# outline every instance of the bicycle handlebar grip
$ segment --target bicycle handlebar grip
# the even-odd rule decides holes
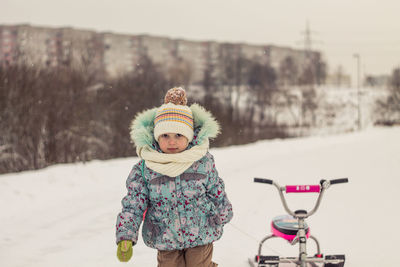
[[[273,184],[273,180],[262,178],[254,178],[254,182],[261,183]]]
[[[348,182],[348,178],[341,178],[339,179],[334,179],[329,181],[331,185],[336,184],[342,183],[346,183]]]

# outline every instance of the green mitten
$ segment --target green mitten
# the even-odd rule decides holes
[[[118,259],[122,262],[126,262],[130,260],[132,256],[132,241],[128,240],[124,240],[118,243],[117,255]]]

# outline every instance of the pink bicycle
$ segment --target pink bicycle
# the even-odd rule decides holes
[[[318,267],[344,267],[345,255],[325,255],[321,254],[319,242],[315,237],[310,234],[310,229],[305,220],[316,212],[319,207],[320,203],[325,192],[331,185],[348,182],[347,178],[328,180],[321,180],[319,185],[293,185],[281,186],[277,183],[269,179],[259,178],[254,178],[254,182],[270,184],[275,186],[279,193],[281,201],[288,215],[279,216],[274,218],[271,224],[271,229],[272,233],[261,240],[257,254],[253,259],[249,259],[249,262],[252,267],[279,267],[283,266]],[[273,238],[282,238],[286,240],[292,245],[299,244],[299,257],[294,257],[267,256],[261,254],[264,242]],[[284,193],[317,193],[319,194],[314,207],[311,211],[301,210],[292,211],[288,206]],[[307,242],[308,238],[312,240],[316,243],[317,253],[311,257],[307,255]]]

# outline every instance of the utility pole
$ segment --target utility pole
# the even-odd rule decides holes
[[[362,126],[361,117],[361,101],[360,84],[360,55],[357,53],[356,52],[353,56],[356,58],[357,62],[357,93],[358,111],[358,130],[361,130]]]
[[[304,43],[305,57],[308,62],[306,63],[310,63],[311,59],[312,42],[311,33],[309,25],[309,23],[307,20],[306,25],[306,29],[304,33]]]
[[[313,88],[315,78],[314,76],[314,72],[312,66],[312,42],[311,33],[308,20],[306,22],[306,26],[305,31],[300,32],[303,36],[302,40],[297,43],[301,44],[300,43],[304,46],[304,56],[302,66],[302,76],[301,78],[305,84],[309,85]]]
[[[316,79],[318,79],[314,76],[316,75],[315,70],[315,66],[314,62],[315,56],[312,50],[315,43],[315,40],[313,40],[312,36],[315,32],[310,29],[309,21],[307,19],[306,23],[306,27],[304,31],[301,32],[304,37],[301,41],[304,47],[304,59],[303,68],[308,68],[308,71],[312,72],[310,73],[311,77],[308,78],[311,86],[313,86]]]

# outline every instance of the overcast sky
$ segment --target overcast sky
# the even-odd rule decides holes
[[[98,31],[107,31],[126,34],[148,34],[193,40],[213,40],[221,42],[242,42],[252,44],[273,44],[300,48],[304,47],[304,32],[308,20],[312,33],[312,47],[323,52],[331,72],[341,64],[346,72],[354,77],[357,67],[354,53],[360,54],[362,73],[369,74],[389,74],[394,67],[400,67],[400,0],[195,0],[48,0],[0,0],[0,24],[14,24],[27,23],[37,26],[67,26]]]

